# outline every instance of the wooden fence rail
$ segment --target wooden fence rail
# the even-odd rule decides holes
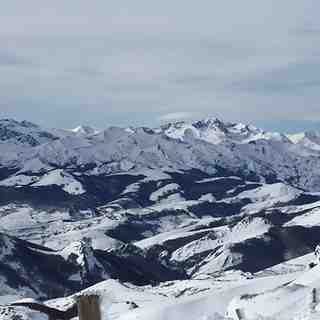
[[[33,302],[19,302],[11,304],[11,306],[25,307],[33,310],[38,311],[47,315],[49,320],[69,320],[75,317],[79,316],[79,320],[101,320],[100,301],[100,297],[97,295],[82,295],[77,298],[77,302],[70,307],[66,310],[61,310],[54,308],[48,306],[44,304]]]

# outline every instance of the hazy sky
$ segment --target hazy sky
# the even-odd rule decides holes
[[[263,0],[225,1],[209,0],[196,1],[164,0],[160,1],[140,0],[133,1],[43,0],[12,0],[1,3],[0,20],[0,116],[29,120],[49,126],[62,127],[72,127],[81,123],[88,123],[100,127],[111,125],[144,124],[154,125],[159,122],[179,118],[199,118],[211,115],[235,121],[277,123],[281,120],[295,120],[291,123],[302,123],[306,120],[320,121],[320,2],[315,0]]]

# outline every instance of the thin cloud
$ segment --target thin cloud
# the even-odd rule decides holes
[[[180,121],[191,120],[198,118],[200,118],[202,115],[200,113],[192,112],[174,112],[172,113],[168,113],[160,116],[158,119],[161,122]]]

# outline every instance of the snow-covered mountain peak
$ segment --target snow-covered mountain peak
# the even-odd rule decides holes
[[[186,137],[193,137],[204,140],[211,143],[217,144],[225,140],[226,130],[226,124],[216,118],[207,118],[207,119],[195,121],[194,122],[180,121],[175,122],[166,124],[161,127],[165,135],[171,138],[181,140],[185,140]]]
[[[180,140],[185,140],[186,136],[190,137],[191,133],[193,137],[200,139],[213,144],[220,144],[225,142],[238,143],[247,143],[251,141],[262,140],[270,140],[287,143],[291,141],[285,135],[275,132],[266,132],[251,125],[241,123],[225,122],[217,118],[214,117],[192,122],[182,121],[167,124],[161,127],[164,133],[169,137]]]
[[[35,124],[28,121],[24,120],[20,122],[16,120],[8,118],[3,118],[5,119],[0,119],[0,123],[1,125],[16,126],[33,127],[39,127],[39,126]]]
[[[1,128],[5,128],[15,131],[27,132],[32,131],[41,130],[40,126],[31,122],[24,120],[20,122],[13,119],[0,119],[0,126]]]
[[[204,128],[218,128],[216,127],[223,129],[227,124],[228,126],[228,122],[225,122],[215,117],[207,117],[209,118],[202,119],[195,121],[192,122],[195,127],[199,128],[203,127]]]
[[[43,143],[49,142],[57,139],[58,138],[49,131],[43,129],[39,126],[30,122],[26,121],[19,122],[15,120],[9,119],[0,120],[0,141],[21,145],[35,146],[39,145]]]
[[[288,134],[287,135],[288,139],[293,143],[295,143],[295,144],[299,142],[305,137],[305,133],[303,131],[302,133]]]
[[[306,131],[306,132],[294,134],[287,135],[288,139],[293,143],[315,151],[320,151],[320,132],[318,131]]]
[[[101,135],[103,135],[103,139],[108,142],[116,141],[122,138],[127,137],[132,133],[123,128],[117,127],[112,126],[101,132]],[[136,131],[133,132],[136,133]]]
[[[86,125],[81,125],[69,131],[73,132],[78,135],[83,136],[87,136],[94,135],[99,133],[99,130],[96,129],[90,126]]]
[[[228,122],[225,122],[215,117],[209,117],[207,118],[190,121],[184,120],[175,121],[173,122],[169,122],[161,126],[161,127],[164,131],[169,129],[171,128],[180,129],[186,126],[192,125],[194,127],[200,130],[201,129],[216,128],[220,128],[222,131],[224,127],[228,125]]]

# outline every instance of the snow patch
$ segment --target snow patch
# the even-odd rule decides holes
[[[75,195],[80,195],[85,193],[86,192],[81,183],[78,181],[71,175],[67,173],[63,170],[62,169],[59,169],[52,171],[43,176],[38,182],[32,185],[32,186],[36,187],[40,187],[54,185],[61,186],[64,191],[70,194]]]
[[[26,186],[36,182],[39,181],[40,178],[36,176],[29,176],[21,174],[19,175],[13,176],[7,179],[1,181],[0,184],[2,186],[10,186],[8,187],[14,186],[12,187],[21,186]]]

